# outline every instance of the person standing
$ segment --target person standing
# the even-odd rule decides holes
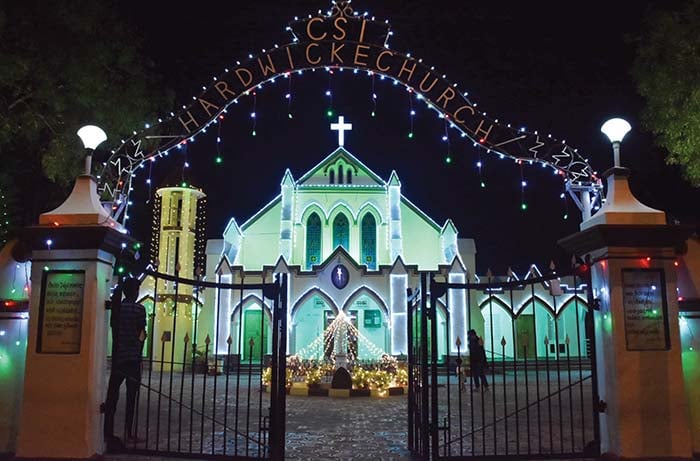
[[[108,449],[122,445],[120,440],[114,435],[114,417],[119,397],[119,392],[122,382],[126,380],[126,435],[128,439],[135,440],[133,432],[133,423],[136,397],[141,379],[141,368],[143,344],[146,338],[146,314],[144,306],[136,302],[138,296],[140,284],[139,280],[131,277],[119,283],[115,289],[112,296],[110,325],[112,330],[112,356],[111,369],[105,405],[105,411],[104,434]]]
[[[472,329],[468,331],[468,342],[470,365],[470,371],[474,386],[476,389],[480,389],[480,384],[483,384],[483,389],[488,389],[489,386],[485,375],[486,361],[486,355],[482,340],[478,336],[475,330]]]

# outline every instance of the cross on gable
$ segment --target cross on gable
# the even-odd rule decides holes
[[[331,130],[338,131],[338,146],[344,146],[344,131],[352,131],[352,124],[344,122],[344,116],[339,116],[337,123],[331,123]]]

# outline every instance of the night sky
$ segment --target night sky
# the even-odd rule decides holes
[[[252,133],[253,97],[243,98],[229,109],[220,133],[223,163],[215,164],[217,130],[209,130],[182,152],[155,163],[151,175],[154,186],[169,178],[183,178],[209,194],[207,236],[219,239],[230,216],[242,223],[279,193],[279,183],[287,167],[297,179],[337,147],[337,134],[329,129],[327,89],[332,90],[332,109],[354,125],[347,137],[345,147],[386,180],[394,169],[403,183],[402,193],[440,224],[452,217],[462,236],[477,239],[477,271],[504,273],[509,266],[521,273],[532,263],[547,265],[552,258],[561,263],[569,259],[555,241],[576,231],[580,220],[575,204],[561,199],[562,179],[538,165],[522,167],[527,211],[521,211],[521,169],[512,161],[482,152],[482,177],[475,166],[480,153],[456,131],[450,130],[451,165],[445,162],[444,122],[422,103],[415,104],[414,139],[410,139],[409,95],[401,85],[395,87],[390,79],[375,79],[376,109],[372,101],[372,80],[365,73],[335,72],[332,76],[320,71],[292,77],[292,119],[288,119],[288,80],[280,79],[258,91],[255,100],[255,137]],[[664,165],[663,152],[653,147],[651,135],[640,130],[639,119],[643,102],[636,94],[629,70],[635,51],[629,39],[640,31],[649,1],[613,1],[559,2],[544,8],[543,2],[388,1],[374,2],[355,0],[351,6],[392,24],[391,48],[419,57],[458,84],[482,110],[501,121],[551,134],[575,147],[599,173],[612,166],[611,145],[599,130],[602,123],[613,115],[625,118],[634,126],[622,145],[622,163],[632,170],[631,186],[638,199],[687,223],[700,222],[700,190],[688,187],[677,168]],[[284,28],[292,18],[329,8],[327,1],[219,3],[138,2],[131,0],[119,3],[127,20],[135,24],[145,39],[145,48],[176,93],[178,108],[237,60],[291,40]],[[150,235],[148,168],[139,171],[130,226],[134,236],[148,243]]]

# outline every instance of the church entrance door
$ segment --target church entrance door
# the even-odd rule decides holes
[[[518,359],[531,359],[536,357],[536,349],[533,343],[535,337],[535,320],[533,314],[521,314],[515,321],[517,350],[516,357]]]
[[[260,347],[255,347],[255,345],[260,345],[261,341],[267,342],[269,333],[269,321],[267,317],[261,309],[247,309],[244,315],[244,352],[243,357],[246,362],[250,361],[259,363],[262,357],[262,351],[268,352],[267,343]],[[251,349],[249,346],[251,339],[253,342],[253,346]]]

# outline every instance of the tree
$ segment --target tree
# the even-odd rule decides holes
[[[73,0],[66,2],[46,2],[39,0],[0,3],[0,163],[0,186],[12,206],[10,210],[16,228],[35,222],[39,214],[59,204],[66,196],[75,176],[80,173],[83,157],[83,149],[75,133],[80,126],[90,123],[99,125],[108,133],[109,139],[102,148],[106,150],[113,149],[124,138],[154,118],[159,109],[169,108],[170,92],[163,90],[153,64],[144,56],[138,36],[118,14],[113,3],[87,0]]]
[[[647,17],[646,30],[638,39],[637,52],[632,71],[639,93],[646,99],[646,106],[643,112],[642,122],[656,137],[657,144],[668,151],[667,163],[680,165],[686,178],[695,186],[700,186],[700,33],[700,0],[688,0],[679,10],[659,11],[650,11]]]

